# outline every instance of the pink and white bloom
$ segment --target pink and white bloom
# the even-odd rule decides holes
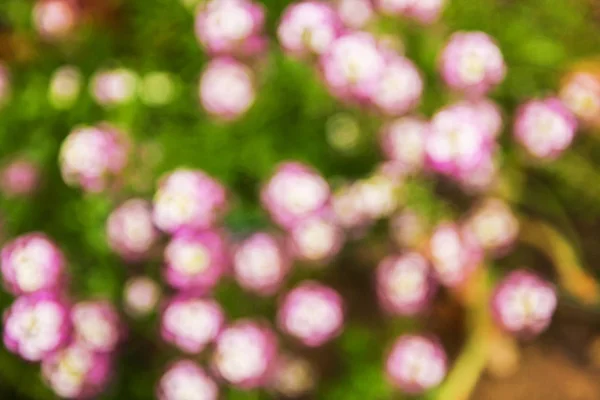
[[[381,146],[386,157],[407,172],[414,172],[419,170],[424,166],[427,137],[430,129],[429,123],[421,119],[413,117],[405,117],[393,121],[385,125],[382,129],[381,142]]]
[[[5,166],[0,173],[0,187],[3,193],[8,196],[26,196],[31,194],[38,188],[40,181],[40,174],[39,167],[34,163],[25,159],[17,159]]]
[[[35,232],[20,236],[6,244],[1,250],[1,269],[5,288],[15,295],[28,294],[40,291],[58,291],[64,282],[65,261],[62,252],[44,233]]]
[[[497,285],[492,300],[492,314],[497,324],[508,332],[528,338],[536,336],[545,330],[549,325],[557,305],[557,296],[553,285],[536,275],[525,270],[518,270],[512,272]]]
[[[331,44],[327,52],[321,56],[321,66],[324,79],[331,93],[344,100],[352,100],[367,101],[371,99],[377,88],[386,68],[386,60],[375,38],[370,34],[363,32],[355,32],[342,35]]]
[[[451,36],[441,55],[440,64],[441,76],[449,87],[472,96],[481,96],[503,81],[506,74],[506,66],[501,52],[495,40],[485,33],[481,32],[457,32]]]
[[[12,305],[5,311],[3,319],[3,338],[6,348],[10,351],[29,361],[39,361],[61,347],[68,339],[70,333],[69,308],[57,295],[49,292],[39,292],[18,297]]]
[[[373,221],[378,219],[387,217],[393,213],[397,208],[399,203],[399,190],[401,186],[401,182],[399,178],[393,175],[398,172],[395,166],[383,164],[380,169],[370,176],[365,179],[359,180],[354,184],[361,200],[361,204],[362,212]]]
[[[457,178],[460,185],[465,192],[475,194],[482,193],[491,188],[498,180],[498,175],[500,164],[496,151],[493,153],[488,153],[478,162],[477,166],[471,169],[460,172],[456,178]]]
[[[276,391],[284,396],[292,398],[297,398],[305,395],[309,393],[315,388],[317,379],[315,370],[309,361],[301,357],[288,354],[278,356],[272,382],[270,386]]]
[[[473,113],[477,116],[488,137],[492,140],[496,139],[501,134],[503,127],[503,117],[499,106],[492,101],[486,98],[479,98],[474,100],[459,102],[450,107],[457,108],[466,107],[471,109]]]
[[[235,53],[248,54],[253,54],[264,48],[266,43],[262,35],[264,20],[264,11],[261,5],[248,0],[211,0],[199,8],[195,23],[196,36],[201,45],[211,54],[231,54]]]
[[[165,232],[172,233],[182,229],[205,229],[212,226],[226,207],[227,194],[225,188],[218,182],[200,170],[186,169],[181,168],[168,173],[160,179],[157,191],[154,198],[153,216],[156,226]]]
[[[110,353],[115,349],[123,334],[120,318],[117,311],[114,306],[107,301],[85,301],[76,304],[72,307],[71,314],[72,323],[76,340],[82,345],[93,351],[98,352]]]
[[[203,232],[182,231],[175,234],[165,249],[164,255],[165,263],[163,274],[167,283],[176,289],[197,291],[203,293],[208,291],[216,285],[227,267],[226,243],[218,232],[208,230]]]
[[[271,379],[277,354],[277,339],[275,333],[268,327],[260,323],[249,320],[239,320],[223,330],[218,337],[213,355],[213,367],[221,378],[234,386],[244,389],[250,389],[263,386],[269,383]]]
[[[295,224],[289,231],[290,247],[295,257],[302,260],[310,262],[325,262],[335,256],[340,250],[343,244],[344,236],[342,229],[336,223],[333,217],[329,215],[316,215],[306,218]]]
[[[154,225],[152,215],[152,209],[151,205],[148,201],[141,199],[129,199],[118,207],[109,215],[106,226],[106,233],[109,246],[117,253],[127,260],[136,261],[146,257],[158,238],[158,231]]]
[[[345,26],[351,29],[360,29],[366,26],[373,18],[375,14],[371,0],[336,0],[336,10],[340,19]]]
[[[95,397],[106,388],[111,375],[112,363],[109,355],[104,353],[98,353],[78,343],[74,343],[45,358],[42,362],[42,374],[46,382],[59,397],[69,399],[82,399]]]
[[[574,138],[577,128],[577,122],[574,116],[564,104],[556,98],[551,97],[546,99],[532,100],[520,106],[517,112],[514,128],[515,139],[525,148],[528,153],[537,158],[549,160],[557,159],[562,152],[568,148]]]
[[[251,69],[245,65],[231,58],[222,57],[211,60],[204,70],[200,79],[199,90],[199,98],[203,107],[209,114],[227,121],[233,120],[239,117],[250,109],[255,100],[256,94],[254,79],[254,75]]]
[[[456,224],[448,222],[444,222],[437,226],[431,236],[429,242],[429,247],[430,259],[435,273],[439,281],[444,285],[450,287],[454,287],[463,283],[479,265],[482,257],[481,250],[464,235]]]
[[[416,107],[420,101],[423,89],[423,81],[420,73],[414,63],[405,57],[397,55],[389,56],[381,76],[376,85],[371,97],[372,103],[382,112],[387,115],[398,116],[402,115],[410,111]]]
[[[96,192],[104,190],[108,185],[110,180],[120,174],[126,166],[128,157],[128,144],[123,133],[108,125],[103,125],[76,128],[66,138],[61,146],[59,158],[62,176],[66,183],[72,186],[81,186],[85,191]]]
[[[438,20],[444,7],[446,0],[379,0],[377,3],[378,7],[383,13],[391,15],[401,16],[415,20],[423,24],[430,24]]]
[[[75,27],[78,17],[78,11],[74,2],[70,0],[41,0],[36,3],[33,12],[33,22],[36,29],[43,38],[49,40],[62,39],[69,35]]]
[[[343,329],[344,315],[344,306],[342,297],[333,289],[316,282],[308,281],[301,284],[286,294],[280,306],[277,317],[280,329],[289,335],[294,337],[307,346],[312,347],[320,346],[339,335]]]
[[[162,400],[218,400],[218,386],[208,374],[192,360],[183,359],[175,362],[170,365],[162,376],[157,386],[157,399]]]
[[[559,96],[561,100],[572,113],[584,122],[589,123],[598,122],[600,113],[600,79],[593,75],[588,73],[581,72],[571,75],[561,88]]]
[[[429,261],[417,252],[411,252],[398,256],[388,256],[380,263],[376,273],[377,281],[377,294],[384,308],[389,312],[400,315],[414,315],[424,310],[429,304],[435,292],[436,287],[433,281]]]
[[[330,196],[330,189],[325,179],[310,167],[298,162],[284,162],[277,167],[274,174],[262,189],[261,194],[261,199],[263,206],[269,213],[274,221],[285,228],[290,228],[298,222],[314,214],[326,206]]]
[[[340,34],[342,29],[341,22],[333,8],[327,3],[315,0],[309,0],[296,3],[294,3],[287,7],[283,14],[282,18],[277,31],[279,41],[284,50],[292,54],[299,56],[310,54],[323,54]]]
[[[489,198],[477,205],[467,218],[463,226],[463,233],[467,235],[483,249],[497,254],[502,253],[512,246],[518,235],[519,231],[519,221],[508,205],[502,200],[495,198]]]
[[[138,77],[133,71],[123,68],[101,71],[97,73],[92,77],[90,90],[92,95],[97,103],[103,106],[111,106],[123,104],[132,100],[135,96],[138,81]]]
[[[236,280],[241,287],[249,291],[266,296],[274,294],[281,286],[289,271],[291,266],[291,261],[287,252],[281,239],[273,235],[262,232],[258,232],[253,234],[235,247],[233,255],[233,272]]]
[[[123,297],[125,311],[129,314],[135,317],[139,317],[147,315],[154,311],[161,297],[161,288],[155,281],[148,277],[141,276],[131,278],[126,282]]]
[[[447,358],[444,350],[440,344],[435,340],[421,336],[411,335],[403,335],[396,340],[386,360],[386,371],[389,379],[392,383],[403,391],[410,394],[418,394],[424,392],[437,386],[443,381],[447,373]]]
[[[224,315],[222,309],[215,301],[194,296],[183,294],[173,298],[166,307],[162,315],[161,330],[161,336],[165,341],[174,345],[184,352],[191,354],[198,354],[210,343],[216,338],[220,331],[224,321]]]

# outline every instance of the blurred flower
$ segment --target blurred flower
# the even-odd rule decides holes
[[[575,135],[577,128],[577,121],[571,112],[557,98],[548,98],[539,100],[532,100],[520,106],[517,111],[514,128],[514,133],[517,141],[520,142],[531,155],[538,158],[552,160],[558,157],[571,143]]]
[[[161,330],[161,336],[165,341],[174,345],[184,352],[192,354],[198,354],[211,342],[216,338],[224,322],[224,316],[220,306],[214,301],[209,299],[205,299],[184,294],[174,297],[166,307],[162,315]]]
[[[0,61],[0,106],[7,102],[10,95],[11,89],[10,75],[8,67],[4,63]]]
[[[71,108],[79,96],[81,90],[82,78],[80,70],[74,66],[64,66],[57,69],[53,74],[50,82],[48,95],[50,103],[55,107],[61,109]]]
[[[400,315],[414,315],[424,310],[429,304],[431,299],[435,292],[436,287],[432,278],[431,271],[428,261],[415,251],[398,256],[388,256],[379,265],[377,272],[377,294],[382,304],[387,311]]]
[[[426,229],[425,222],[422,216],[411,210],[404,210],[399,214],[390,219],[390,233],[392,238],[399,247],[408,248],[417,248],[426,239]]]
[[[210,0],[199,8],[195,24],[196,35],[200,43],[210,54],[230,54],[234,53],[253,54],[263,49],[266,44],[265,39],[261,36],[264,22],[264,11],[261,5],[247,0]]]
[[[175,84],[173,76],[167,72],[162,72],[157,71],[146,74],[143,79],[140,88],[140,98],[146,105],[153,106],[160,106],[165,105],[171,102],[175,95]]]
[[[334,41],[326,52],[321,56],[321,65],[325,81],[331,93],[344,100],[351,100],[368,101],[376,90],[385,70],[386,62],[375,38],[366,32],[355,32],[343,35]]]
[[[497,323],[507,331],[528,338],[535,336],[545,330],[550,323],[557,304],[557,296],[554,288],[550,283],[531,273],[524,270],[518,270],[510,273],[496,287],[492,300],[492,313]]]
[[[43,38],[49,40],[62,39],[69,35],[73,30],[77,22],[78,16],[78,11],[74,2],[70,0],[38,0],[33,10],[33,22],[36,29]]]
[[[327,140],[330,146],[336,150],[342,152],[350,152],[356,148],[359,142],[361,134],[361,128],[356,118],[349,114],[343,113],[338,113],[327,119],[326,127]]]
[[[589,123],[598,123],[600,120],[600,79],[591,74],[580,72],[567,77],[566,81],[562,86],[560,92],[560,98],[567,108],[574,114],[584,122]]]
[[[225,120],[233,120],[239,117],[247,111],[253,104],[256,96],[253,72],[245,65],[230,58],[216,58],[207,65],[202,74],[199,87],[199,97],[202,105],[207,112],[212,115]]]
[[[430,24],[436,21],[440,15],[447,0],[378,0],[377,5],[382,12],[389,15],[401,16],[412,19],[424,24]]]
[[[118,207],[109,215],[106,226],[106,231],[108,242],[111,248],[125,259],[135,261],[145,258],[156,241],[158,237],[158,231],[153,225],[151,204],[147,201],[142,199],[129,199]]]
[[[457,175],[458,182],[464,191],[468,193],[482,193],[490,189],[498,180],[499,163],[496,151],[493,154],[489,153],[484,156],[473,169],[462,171]]]
[[[114,306],[107,301],[85,301],[76,304],[72,307],[71,314],[71,318],[74,329],[75,336],[80,344],[96,352],[113,352],[122,336],[122,328],[119,316]]]
[[[340,334],[343,328],[344,316],[344,307],[342,297],[334,290],[317,282],[305,281],[286,294],[280,306],[277,317],[280,329],[290,335],[296,338],[305,345],[311,347],[317,347],[322,345]]]
[[[447,358],[444,349],[435,341],[422,336],[405,335],[398,338],[395,342],[387,358],[386,365],[386,371],[391,382],[405,392],[411,394],[418,394],[438,386],[442,382],[446,375],[447,371]]]
[[[368,225],[372,222],[371,218],[365,213],[362,202],[362,197],[359,185],[354,183],[344,185],[334,193],[332,199],[332,210],[337,224],[342,227],[349,230],[355,230],[360,229]]]
[[[478,266],[481,260],[481,250],[471,242],[462,234],[460,229],[455,223],[445,222],[438,225],[431,236],[429,242],[429,249],[432,265],[437,277],[442,284],[446,286],[453,287],[462,284]]]
[[[328,3],[313,0],[309,0],[291,4],[286,8],[281,19],[277,32],[280,43],[284,50],[294,55],[301,56],[311,53],[317,54],[321,54],[328,50],[328,49],[341,32],[342,27],[341,22],[334,10]]]
[[[492,101],[486,98],[476,98],[478,99],[467,101],[459,102],[450,107],[456,110],[464,107],[470,109],[473,114],[478,118],[482,127],[485,131],[486,135],[492,140],[498,137],[501,133],[503,126],[503,117],[499,106]]]
[[[154,310],[161,296],[161,288],[156,282],[149,278],[144,276],[132,277],[126,282],[123,296],[125,311],[129,314],[137,317],[149,314]]]
[[[420,74],[414,63],[405,57],[393,54],[389,56],[386,62],[386,65],[372,93],[371,100],[376,107],[385,114],[396,116],[402,115],[416,107],[420,100],[423,89],[423,82]]]
[[[217,283],[226,268],[226,245],[219,233],[212,231],[193,232],[189,231],[180,231],[175,234],[165,249],[164,255],[165,265],[163,273],[168,284],[175,288],[197,291],[203,293],[213,288]]]
[[[279,393],[286,397],[296,398],[306,395],[314,389],[316,384],[316,373],[310,363],[306,360],[298,356],[286,354],[280,356],[277,361],[273,378],[272,387]]]
[[[65,264],[63,255],[59,248],[43,233],[34,232],[20,236],[4,245],[1,254],[1,269],[5,287],[12,293],[16,295],[23,294],[28,294],[40,291],[51,291],[58,290],[63,283]]]
[[[372,5],[370,0],[336,0],[336,6],[337,12],[339,17],[345,26],[352,29],[360,29],[364,27],[373,19],[374,15],[373,5]]]
[[[103,124],[90,127],[85,126],[74,129],[63,142],[60,151],[59,159],[61,171],[63,178],[68,185],[82,187],[85,191],[96,192],[104,190],[108,184],[109,178],[120,174],[126,166],[128,157],[128,144],[123,133],[108,125]]]
[[[488,198],[476,206],[471,212],[463,226],[463,232],[478,244],[482,249],[498,254],[506,251],[514,242],[518,236],[519,228],[519,222],[509,206],[504,201],[494,198]]]
[[[92,77],[91,86],[91,93],[97,103],[103,106],[110,106],[123,104],[131,101],[134,97],[136,93],[138,82],[138,77],[133,71],[123,68],[108,70],[98,72]]]
[[[3,337],[6,348],[10,351],[29,361],[39,361],[56,350],[66,342],[70,333],[69,312],[68,306],[60,300],[57,295],[49,292],[38,292],[33,294],[18,297],[5,313],[3,320]]]
[[[425,149],[427,137],[429,133],[429,125],[427,122],[415,117],[407,117],[395,120],[387,124],[382,128],[381,141],[381,146],[387,158],[391,160],[400,167],[407,172],[415,172],[421,169],[425,160]]]
[[[273,235],[262,232],[258,232],[253,234],[235,247],[233,255],[233,270],[236,280],[241,287],[249,291],[262,295],[272,295],[280,288],[291,266],[291,261],[283,244],[281,239]]]
[[[183,359],[172,363],[161,377],[157,387],[157,399],[162,400],[218,400],[218,387],[205,371],[192,360]]]
[[[277,341],[275,333],[265,325],[251,320],[240,320],[225,328],[218,337],[213,355],[213,364],[215,369],[222,378],[234,386],[244,389],[250,389],[266,385],[270,381],[277,355]]]
[[[398,179],[393,176],[383,168],[365,179],[360,180],[355,183],[356,189],[360,198],[362,213],[372,220],[387,217],[395,211],[399,203],[399,189],[401,184]]]
[[[40,171],[38,165],[25,159],[17,159],[12,161],[0,171],[0,187],[3,193],[8,196],[25,196],[30,195],[38,188],[40,180]]]
[[[161,177],[154,199],[153,215],[156,226],[165,232],[172,233],[182,229],[204,229],[213,225],[226,206],[226,191],[221,184],[200,170],[187,169],[179,168]]]
[[[289,231],[291,246],[294,256],[300,259],[311,262],[324,262],[329,260],[339,252],[342,246],[344,237],[343,232],[330,215],[314,215],[297,222]]]
[[[94,352],[90,349],[83,346],[78,343],[74,343],[69,346],[54,353],[45,358],[42,362],[42,374],[45,380],[55,393],[62,398],[73,399],[83,399],[97,396],[106,386],[110,377],[112,367],[109,355]]]
[[[495,41],[489,36],[482,32],[457,32],[452,35],[441,55],[440,66],[442,77],[451,88],[462,91],[470,95],[479,96],[484,94],[503,81],[506,73],[506,67],[502,54]]]
[[[314,214],[325,206],[330,196],[330,190],[326,181],[315,171],[310,167],[298,162],[285,162],[278,165],[273,175],[262,189],[261,194],[262,205],[270,214],[274,221],[285,228],[290,228],[299,221]]]

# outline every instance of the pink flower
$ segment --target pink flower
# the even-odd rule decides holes
[[[328,50],[328,49],[341,32],[341,22],[335,12],[329,4],[324,2],[312,0],[308,0],[293,4],[287,7],[283,14],[282,18],[277,31],[279,41],[284,50],[295,55],[302,56],[310,53],[321,54]]]
[[[3,168],[0,174],[0,188],[7,196],[26,196],[31,194],[38,188],[40,179],[40,173],[39,168],[36,164],[24,159],[18,159],[11,162]]]
[[[145,200],[141,199],[130,199],[123,203],[111,213],[107,221],[106,228],[106,232],[109,246],[117,253],[127,260],[134,261],[144,259],[155,243],[158,237],[158,232],[153,223],[151,204]]]
[[[119,69],[107,70],[98,72],[92,77],[91,86],[91,93],[97,103],[103,106],[112,106],[126,103],[132,100],[136,93],[137,77],[132,71],[122,68]]]
[[[19,297],[14,302],[7,310],[4,315],[3,322],[4,331],[3,336],[5,346],[10,351],[29,361],[39,361],[56,350],[67,341],[70,333],[69,310],[65,303],[59,299],[57,295],[49,292],[39,292]]]
[[[277,354],[277,341],[275,333],[265,325],[249,320],[239,320],[223,330],[218,337],[213,355],[213,366],[221,378],[234,386],[244,389],[250,389],[266,385],[271,379]]]
[[[402,115],[416,107],[420,100],[423,89],[423,81],[419,72],[413,62],[406,58],[398,55],[392,55],[388,60],[380,78],[376,84],[371,96],[371,100],[376,107],[385,114],[395,116]]]
[[[297,339],[305,345],[311,347],[318,347],[329,341],[341,333],[344,320],[344,307],[342,298],[336,291],[328,287],[312,281],[305,281],[285,295],[279,309],[277,317],[279,326],[281,330]]]
[[[28,294],[40,291],[52,291],[59,290],[64,280],[64,257],[59,248],[43,233],[36,232],[23,235],[9,242],[2,248],[1,257],[2,264],[1,268],[5,287],[13,294]]]
[[[175,362],[170,365],[160,379],[157,387],[156,394],[159,400],[218,400],[218,387],[211,377],[200,367],[192,360],[183,359]]]
[[[485,131],[487,136],[492,140],[496,139],[501,134],[503,126],[503,117],[499,106],[492,101],[486,98],[479,98],[474,100],[460,102],[449,107],[457,109],[464,107],[469,108],[476,116],[479,120],[482,127]]]
[[[252,54],[265,47],[261,36],[264,22],[264,11],[261,5],[247,0],[211,0],[199,8],[195,24],[196,35],[200,43],[210,54],[231,54],[235,53]]]
[[[492,312],[497,323],[508,332],[527,338],[537,336],[549,326],[557,304],[557,296],[554,288],[550,283],[531,273],[524,270],[518,270],[512,272],[497,285],[492,300]]]
[[[405,392],[411,394],[418,394],[438,386],[442,382],[446,375],[447,371],[447,358],[444,350],[437,341],[421,336],[409,335],[405,335],[398,338],[393,345],[386,362],[386,372],[391,382]]]
[[[88,348],[77,343],[74,343],[45,358],[42,362],[42,374],[44,379],[56,394],[62,398],[73,399],[81,399],[94,397],[104,390],[108,383],[111,374],[112,364],[109,355],[104,353],[97,353]]]
[[[501,52],[495,41],[489,36],[482,32],[457,32],[452,35],[441,55],[440,68],[443,79],[452,89],[458,90],[474,96],[481,96],[503,81],[506,73],[506,66]]]
[[[386,14],[406,17],[417,21],[423,24],[430,24],[434,22],[439,18],[445,4],[447,0],[378,0],[378,7],[382,12]]]
[[[153,215],[156,226],[165,232],[172,233],[182,229],[204,229],[212,226],[226,207],[226,191],[221,184],[200,170],[184,169],[176,169],[161,178],[154,199]]]
[[[165,265],[163,273],[167,283],[176,289],[198,291],[203,293],[213,288],[217,283],[227,267],[226,245],[219,233],[212,231],[193,232],[189,231],[181,231],[175,234],[165,249],[164,255]]]
[[[477,205],[468,217],[463,226],[463,233],[467,235],[481,248],[496,254],[501,254],[507,251],[512,245],[518,236],[519,228],[519,221],[510,208],[504,201],[494,198],[488,198]]]
[[[173,298],[166,307],[162,315],[161,330],[161,335],[165,341],[174,345],[184,352],[191,354],[198,354],[211,342],[215,339],[220,331],[224,321],[224,317],[222,309],[215,301],[185,294]]]
[[[272,382],[270,386],[276,391],[286,397],[293,398],[298,398],[307,395],[315,388],[317,379],[316,372],[310,362],[303,358],[298,356],[287,354],[278,356]]]
[[[209,63],[204,70],[201,77],[199,87],[199,96],[201,104],[208,113],[214,116],[228,121],[236,119],[248,111],[254,102],[256,96],[255,89],[254,78],[252,70],[245,65],[230,58],[216,58]]]
[[[310,262],[318,262],[322,263],[327,261],[334,257],[340,250],[343,244],[344,236],[342,229],[336,223],[332,216],[328,215],[313,215],[298,222],[289,230],[291,250],[296,258]]]
[[[497,182],[499,165],[498,158],[495,151],[494,154],[490,153],[485,154],[483,158],[478,162],[476,166],[471,169],[462,171],[456,176],[458,182],[465,192],[473,194],[477,194],[482,193],[490,189]]]
[[[361,189],[357,183],[347,184],[339,189],[333,194],[331,204],[332,211],[337,225],[346,229],[357,231],[362,229],[371,224],[372,220],[367,214],[363,206]]]
[[[381,143],[383,151],[387,158],[400,166],[404,170],[408,172],[414,172],[421,169],[425,161],[425,147],[430,128],[427,122],[415,117],[407,117],[395,120],[387,124],[382,128]]]
[[[398,176],[396,176],[397,171],[394,165],[382,164],[380,169],[367,178],[358,181],[354,184],[359,194],[362,212],[372,221],[390,216],[397,208],[398,204],[398,191],[401,186],[401,182]]]
[[[461,232],[459,227],[453,223],[446,222],[438,225],[431,236],[429,242],[429,249],[431,261],[434,271],[439,281],[445,286],[454,287],[463,283],[479,265],[482,256],[481,251],[475,244],[469,241]]]
[[[114,351],[123,334],[120,318],[114,306],[106,301],[86,301],[75,304],[72,308],[71,313],[71,318],[74,329],[75,337],[79,343],[93,351],[108,353]]]
[[[351,100],[368,101],[376,91],[377,87],[383,76],[386,66],[386,61],[374,37],[367,33],[361,32],[355,32],[342,35],[332,43],[327,52],[321,56],[321,66],[326,83],[331,93],[344,100]]]
[[[33,12],[33,22],[36,29],[42,37],[48,40],[62,39],[69,35],[73,30],[76,24],[78,17],[78,11],[75,4],[69,0],[41,0],[36,3]]]
[[[373,5],[370,0],[336,0],[336,6],[337,12],[339,17],[345,26],[352,29],[360,29],[364,27],[373,19],[374,15]]]
[[[161,296],[161,288],[156,282],[149,278],[144,276],[130,278],[125,285],[123,299],[124,297],[124,308],[127,313],[136,317],[140,317],[150,314],[155,308]]]
[[[63,178],[68,185],[75,186],[80,186],[85,190],[92,192],[99,192],[106,188],[110,179],[120,174],[124,169],[127,163],[128,146],[124,134],[112,127],[104,124],[98,126],[77,128],[70,133],[64,141],[60,150],[60,165]]]
[[[235,249],[233,255],[233,270],[236,280],[241,287],[252,292],[265,296],[274,294],[281,286],[291,267],[291,261],[281,240],[276,236],[266,233],[261,232],[253,234],[238,245]]]
[[[379,265],[377,272],[377,293],[380,300],[385,309],[392,313],[400,315],[413,315],[419,313],[428,306],[436,288],[432,279],[431,269],[427,260],[415,251],[398,256],[390,256],[384,259]]]
[[[262,189],[261,194],[261,199],[263,206],[270,214],[274,221],[285,228],[290,228],[299,221],[315,213],[324,207],[330,198],[330,190],[326,181],[311,168],[303,164],[295,162],[286,162],[278,165],[274,174]]]
[[[560,99],[571,112],[584,122],[589,123],[593,123],[599,121],[600,109],[600,79],[591,74],[580,72],[570,77],[562,87],[560,91]]]
[[[517,112],[514,128],[514,133],[517,141],[521,143],[529,154],[537,158],[551,160],[558,158],[562,152],[568,148],[574,138],[577,128],[577,121],[570,111],[557,99],[552,97],[540,100],[532,100],[520,106]]]

